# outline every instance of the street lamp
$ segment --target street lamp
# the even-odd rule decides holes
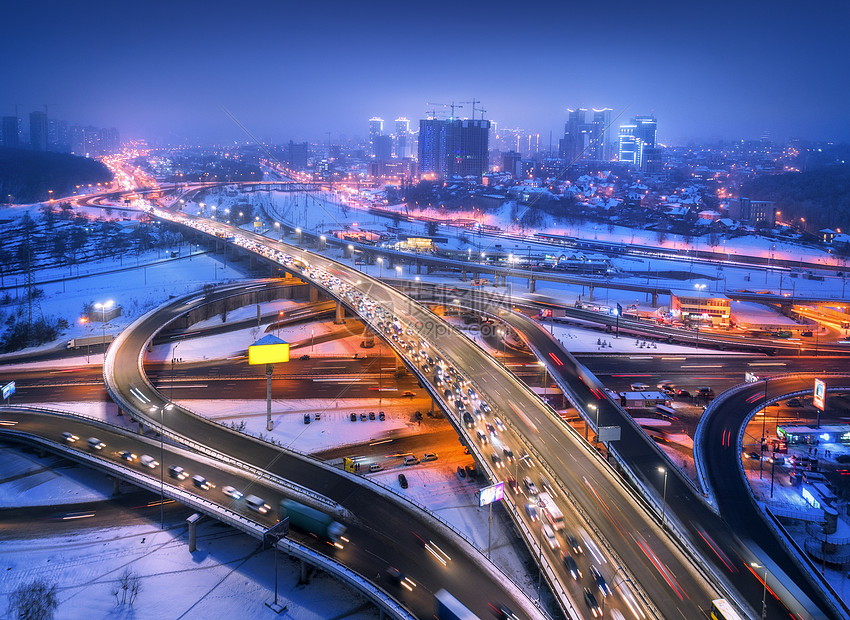
[[[282,241],[282,233],[280,229],[280,223],[275,221],[274,226],[278,231],[279,235],[279,241]]]
[[[768,575],[768,570],[766,566],[760,566],[758,563],[752,562],[750,564],[754,569],[763,568],[764,570],[763,589],[762,612],[761,619],[765,620],[767,615],[766,604],[767,579]]]
[[[90,360],[90,343],[89,339],[90,335],[90,322],[88,317],[80,317],[79,322],[86,325],[87,331],[87,338],[86,342],[87,346],[87,365]]]
[[[400,265],[396,265],[395,268],[396,273],[398,278],[401,278],[402,272],[402,266]]]
[[[320,235],[319,240],[320,238],[320,249],[325,251],[326,247],[326,241],[327,237],[324,235]]]
[[[662,518],[662,528],[665,524],[666,504],[666,490],[667,486],[668,470],[664,467],[658,467],[658,471],[664,474],[663,493]]]
[[[103,303],[95,303],[94,307],[102,312],[102,344],[105,343],[105,316],[106,310],[111,308],[115,305],[113,300],[108,301]]]
[[[164,444],[163,446],[164,438],[163,432],[164,430],[164,411],[166,410],[171,411],[174,407],[173,403],[169,403],[162,407],[154,406],[150,407],[150,412],[153,413],[159,412],[160,416],[160,429],[159,429],[161,449],[160,463],[159,463],[161,478],[161,529],[164,529]]]
[[[699,335],[699,328],[701,320],[701,294],[704,289],[708,286],[704,283],[693,285],[698,292],[697,322],[696,329],[696,344],[695,348],[698,349]]]
[[[377,262],[379,263],[380,269],[380,273],[379,278],[382,278],[383,262],[383,258],[381,257],[377,257]]]
[[[596,411],[596,433],[598,439],[598,417],[599,413],[598,410],[598,406],[591,403],[587,403],[587,408]],[[588,441],[588,434],[589,422],[586,422],[585,429],[585,440]]]
[[[302,240],[302,231],[300,227],[296,227],[295,230],[298,236],[298,244],[300,247]]]

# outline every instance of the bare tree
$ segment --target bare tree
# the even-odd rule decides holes
[[[37,579],[29,583],[18,586],[9,597],[9,617],[16,618],[20,620],[52,620],[59,603],[55,584],[48,584],[45,580]]]
[[[110,592],[116,599],[116,605],[122,605],[129,604],[131,607],[142,588],[141,577],[126,567],[117,583],[112,586]]]

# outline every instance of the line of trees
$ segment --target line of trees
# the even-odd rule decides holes
[[[0,147],[0,203],[29,203],[47,200],[51,197],[50,190],[53,192],[52,196],[56,197],[73,194],[76,186],[110,182],[113,176],[107,167],[99,161],[67,154],[6,148]]]

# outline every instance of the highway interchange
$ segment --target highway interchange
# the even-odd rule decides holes
[[[409,330],[415,326],[417,338],[438,350],[446,364],[461,369],[470,385],[509,423],[498,441],[513,445],[515,453],[528,451],[569,501],[565,502],[576,521],[593,530],[591,538],[608,551],[606,560],[616,564],[612,578],[619,574],[636,588],[630,601],[618,601],[625,613],[633,612],[632,602],[646,596],[641,608],[666,618],[699,614],[718,593],[667,538],[648,506],[631,498],[631,492],[583,441],[505,368],[467,340],[446,327],[433,314],[384,285],[347,266],[309,252],[306,260],[302,250],[239,232],[252,242],[282,248],[296,256],[300,254],[301,265],[286,264],[286,269],[322,287],[316,276],[319,270],[332,273],[349,287],[363,291],[379,307],[392,308],[391,313],[402,317]],[[350,482],[339,482],[337,473],[316,474],[316,468],[277,450],[260,449],[253,441],[230,435],[217,446],[232,456],[290,479],[310,480],[310,487],[341,505],[362,521],[381,504],[359,486],[357,495],[351,493]],[[141,418],[149,406],[164,407],[170,400],[150,388],[136,359],[154,333],[187,311],[188,305],[172,304],[129,331],[128,342],[109,351],[111,356],[126,355],[127,360],[111,363],[116,375],[106,381],[114,398],[128,407],[135,407]],[[392,592],[419,615],[427,615],[431,602],[424,594],[437,588],[431,575],[446,568],[433,567],[416,578],[424,586],[416,592]],[[169,418],[164,426],[184,437],[207,437],[211,425],[176,409],[162,413]],[[482,616],[500,596],[498,578],[490,590],[454,588]],[[676,501],[680,508],[692,500],[693,489],[674,475],[667,493],[671,506]],[[559,583],[567,585],[576,601],[582,592],[571,586],[558,553],[543,549]],[[422,549],[390,557],[381,557],[378,564],[415,566],[422,561]],[[587,390],[577,396],[579,400],[599,399],[599,424],[605,426],[614,415],[584,381]],[[408,359],[408,364],[439,400],[446,400],[432,387],[433,369],[426,372]],[[369,532],[353,537],[359,545],[373,549],[386,546],[386,542],[369,542]],[[341,557],[349,566],[369,575],[376,565],[360,566],[356,557]],[[476,445],[471,435],[468,441],[486,465],[490,448]],[[540,531],[517,510],[514,517],[524,522],[532,536]],[[449,418],[464,432],[463,424],[449,402]],[[358,306],[340,293],[333,295],[356,312]],[[544,360],[563,350],[559,348],[542,351]],[[653,463],[647,465],[645,480],[651,484]],[[514,599],[511,606],[524,610],[528,603]],[[139,390],[152,402],[138,403]],[[746,590],[743,594],[751,602],[759,597]],[[448,549],[455,549],[450,541],[440,541]],[[312,275],[302,268],[308,260]],[[268,491],[270,501],[281,496]],[[112,438],[116,446],[125,440]],[[404,358],[405,350],[395,349]]]

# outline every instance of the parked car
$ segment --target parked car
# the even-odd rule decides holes
[[[802,402],[797,398],[792,398],[787,401],[786,402],[786,406],[793,407],[802,407]]]
[[[383,469],[383,466],[379,463],[371,463],[369,467],[369,471],[371,472],[375,472],[379,471]]]
[[[378,415],[379,421],[385,421],[386,417],[386,416],[384,411],[380,411]]]
[[[409,485],[406,477],[403,473],[398,475],[398,480],[400,485],[402,489],[407,489]]]
[[[303,420],[304,424],[310,424],[311,420],[310,414],[309,413],[305,413],[303,416]]]
[[[423,462],[434,461],[438,459],[438,454],[434,453],[424,453],[422,460]]]
[[[357,414],[355,413],[350,413],[349,417],[350,421],[354,422],[355,421],[357,420]]]
[[[374,411],[370,411],[368,415],[370,421],[371,420],[375,420],[376,418],[376,414]]]
[[[464,468],[460,466],[458,466],[456,472],[457,470],[457,474],[460,479],[464,479],[466,477],[466,473]]]
[[[676,391],[676,395],[681,398],[689,398],[691,397],[691,393],[687,390],[683,389],[677,389]]]

